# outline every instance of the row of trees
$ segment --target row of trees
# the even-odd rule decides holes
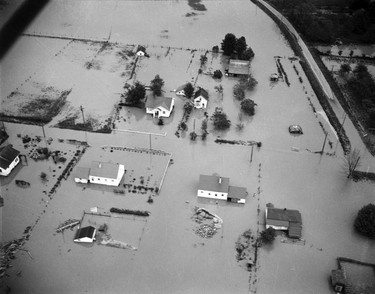
[[[340,68],[340,73],[343,78],[347,80],[346,86],[352,98],[355,102],[362,110],[366,115],[367,126],[371,128],[375,128],[375,82],[368,70],[366,66],[362,64],[358,64],[351,73],[351,68],[349,64],[343,64]]]
[[[254,53],[251,47],[247,45],[245,37],[241,37],[237,39],[235,35],[231,33],[227,33],[222,41],[221,45],[221,49],[223,50],[224,55],[230,56],[233,58],[235,58],[243,60],[250,60],[254,57]]]

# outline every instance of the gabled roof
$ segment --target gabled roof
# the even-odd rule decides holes
[[[300,223],[292,222],[289,223],[288,233],[289,237],[294,238],[301,238],[302,236],[302,227]]]
[[[12,147],[12,145],[8,145],[0,149],[0,167],[3,169],[7,169],[9,166],[20,153],[20,152]]]
[[[205,89],[201,88],[199,88],[199,90],[195,92],[194,98],[196,98],[200,96],[204,97],[207,101],[209,96],[208,93]]]
[[[249,74],[250,66],[250,62],[248,61],[242,60],[230,59],[228,71],[231,74],[247,75]]]
[[[162,107],[168,110],[170,110],[172,104],[173,98],[169,97],[155,96],[152,94],[151,94],[147,96],[146,105],[145,103],[146,108],[149,108],[154,109],[160,107]]]
[[[203,190],[216,192],[223,193],[228,193],[229,189],[229,178],[212,175],[200,175],[199,184],[198,190]],[[221,178],[221,182],[220,184],[220,180]]]
[[[117,164],[112,163],[104,162],[93,161],[91,167],[90,172],[90,176],[99,177],[103,177],[107,178],[116,179],[118,174],[119,169],[119,165]]]
[[[176,92],[178,92],[185,89],[185,88],[188,83],[186,83],[180,86],[176,89]]]
[[[297,223],[302,224],[302,220],[300,212],[296,210],[291,210],[284,208],[285,209],[273,208],[268,207],[267,214],[267,220],[272,220],[285,221]]]
[[[241,199],[245,199],[247,196],[247,192],[246,188],[242,187],[233,186],[229,186],[229,196],[230,198]]]
[[[79,166],[75,168],[75,170],[74,177],[77,178],[85,179],[89,179],[90,169],[91,168],[85,167],[81,167]]]
[[[75,240],[87,237],[88,238],[94,238],[95,232],[96,231],[95,227],[91,226],[86,226],[88,227],[84,227],[77,230],[74,240]]]

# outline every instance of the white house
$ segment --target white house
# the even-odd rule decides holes
[[[199,90],[195,92],[194,97],[194,107],[200,109],[204,108],[203,109],[207,108],[208,98],[208,92],[202,88],[199,88]]]
[[[80,228],[78,229],[74,238],[74,242],[83,243],[91,243],[95,240],[96,228],[91,226],[87,226],[87,227]]]
[[[229,178],[225,177],[218,176],[212,175],[200,175],[198,188],[197,195],[198,197],[215,199],[218,200],[224,200],[236,203],[244,204],[246,201],[247,193],[246,188],[233,186],[229,186]]]
[[[187,84],[188,83],[184,84],[179,87],[175,90],[174,90],[176,95],[185,97],[186,96],[185,94],[185,90],[184,90]]]
[[[85,167],[81,167],[79,166],[75,168],[74,177],[76,183],[82,183],[87,184],[89,180],[90,168]]]
[[[9,175],[11,172],[17,165],[20,161],[19,156],[20,152],[12,147],[12,145],[8,145],[6,146],[1,148],[0,151],[0,175],[5,176]]]
[[[145,56],[146,52],[146,51],[145,47],[141,46],[138,46],[136,55],[140,57],[141,57]]]
[[[104,162],[93,161],[90,170],[89,175],[89,179],[90,183],[102,184],[107,185],[114,186],[118,186],[120,183],[125,171],[124,165]]]
[[[168,97],[163,97],[155,96],[151,94],[147,98],[145,106],[146,108],[146,113],[148,114],[152,114],[154,118],[155,117],[159,118],[160,117],[169,117],[171,114],[173,110],[174,104],[174,98]]]

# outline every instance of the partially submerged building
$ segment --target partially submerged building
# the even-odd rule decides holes
[[[207,108],[208,98],[209,97],[208,93],[205,89],[201,88],[200,88],[195,92],[194,97],[194,107],[198,109],[203,109]]]
[[[163,117],[169,117],[171,114],[173,110],[174,104],[174,98],[169,97],[155,96],[151,94],[147,98],[145,106],[146,108],[146,113],[148,114],[152,114],[153,116],[158,118]]]
[[[76,183],[91,183],[107,185],[112,186],[118,186],[120,183],[125,173],[125,167],[121,164],[117,164],[106,162],[92,161],[91,168],[83,167],[76,167],[74,177]]]
[[[17,165],[20,161],[19,156],[20,152],[12,147],[12,145],[8,145],[1,148],[0,149],[0,175],[3,176],[8,176],[11,172]]]
[[[225,74],[228,76],[235,76],[233,77],[242,76],[248,76],[250,73],[250,61],[233,59],[231,59],[230,58],[228,67],[225,71]]]
[[[89,226],[81,228],[78,229],[74,238],[74,242],[81,243],[91,243],[95,240],[96,228],[92,226]]]
[[[225,177],[218,176],[212,175],[200,175],[198,188],[197,195],[198,197],[215,199],[218,200],[225,200],[231,202],[244,204],[246,201],[247,193],[246,188],[242,187],[230,186],[229,183],[229,178]]]
[[[286,231],[289,237],[294,238],[300,239],[302,235],[302,220],[300,212],[296,210],[273,208],[275,207],[266,207],[265,211],[266,225],[266,229],[270,227],[274,228],[276,230]]]

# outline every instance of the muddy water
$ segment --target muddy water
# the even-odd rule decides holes
[[[26,224],[32,224],[41,217],[25,247],[31,252],[33,260],[24,252],[20,252],[5,282],[15,292],[54,293],[240,293],[330,293],[327,283],[330,270],[336,266],[335,257],[342,256],[375,263],[374,244],[358,237],[352,230],[352,223],[358,209],[373,200],[374,185],[347,181],[341,158],[341,148],[337,149],[338,156],[321,156],[310,151],[321,150],[324,138],[323,125],[333,146],[325,145],[325,151],[332,152],[336,138],[329,125],[318,112],[321,108],[298,63],[289,59],[293,54],[274,23],[249,1],[204,1],[207,10],[189,18],[184,15],[192,11],[185,1],[52,1],[29,28],[28,32],[57,35],[65,34],[80,38],[106,39],[112,29],[111,40],[129,44],[143,44],[153,48],[149,64],[145,59],[136,73],[139,80],[146,81],[156,73],[158,65],[166,82],[165,90],[169,92],[192,78],[199,67],[199,57],[195,56],[191,68],[187,69],[192,56],[190,51],[171,51],[166,59],[155,57],[167,53],[159,46],[170,46],[209,49],[220,42],[227,32],[244,35],[256,54],[251,70],[259,83],[254,91],[246,94],[258,104],[255,117],[246,119],[243,133],[236,132],[234,125],[238,121],[239,103],[232,98],[232,88],[236,79],[223,79],[224,99],[219,99],[213,89],[217,82],[205,75],[198,76],[198,84],[207,87],[212,98],[208,111],[212,112],[216,106],[223,106],[234,126],[227,132],[213,132],[211,126],[207,141],[190,142],[187,135],[177,139],[174,133],[182,113],[182,101],[177,101],[174,116],[162,127],[144,113],[127,109],[122,115],[128,119],[118,125],[126,128],[163,133],[167,136],[151,136],[152,148],[173,153],[174,164],[169,167],[161,191],[152,205],[146,204],[146,195],[133,195],[119,196],[105,189],[82,189],[69,177],[48,204],[39,205],[43,187],[33,170],[48,168],[49,162],[24,167],[18,175],[31,182],[34,188],[32,198],[11,183],[3,187],[6,204],[2,222],[4,241],[21,235]],[[79,217],[83,211],[95,206],[106,208],[115,207],[148,210],[152,213],[144,227],[134,220],[126,218],[120,229],[116,228],[113,233],[123,238],[130,235],[128,242],[138,242],[135,252],[100,246],[86,247],[72,243],[74,231],[67,231],[62,235],[56,235],[53,228],[64,219]],[[264,206],[271,201],[275,206],[301,210],[303,222],[303,237],[306,241],[305,246],[286,244],[276,241],[272,248],[265,248],[260,251],[258,271],[251,274],[237,265],[234,245],[239,235],[249,228],[255,231],[264,228]],[[92,147],[82,159],[82,163],[98,160],[121,161],[127,154],[105,152],[100,147],[108,145],[149,148],[150,137],[118,131],[107,135],[46,128],[46,135],[55,138],[87,140]],[[197,200],[196,195],[199,175],[214,173],[230,177],[231,184],[246,187],[249,195],[246,205],[241,206]],[[191,219],[193,206],[205,207],[224,219],[224,228],[210,240],[202,239],[193,233],[195,226]],[[148,172],[154,173],[156,179],[160,178],[160,162],[148,157],[137,162],[133,159],[125,160],[132,169],[139,170],[139,175]],[[11,136],[10,141],[23,151],[18,134],[42,135],[41,127],[5,124]],[[218,145],[213,141],[218,135],[231,139],[254,140],[263,142],[261,150],[255,149],[250,164],[251,148],[242,146]],[[277,71],[274,58],[279,57],[290,82],[290,88],[283,82],[269,84],[269,74]],[[304,136],[290,136],[286,128],[293,123],[299,123],[304,130]],[[11,63],[15,76],[22,71],[23,65],[15,58]],[[212,68],[224,67],[220,59],[210,56]],[[196,112],[189,121],[189,131],[193,126],[193,119],[202,120],[202,113]],[[36,63],[25,66],[25,71],[38,72]],[[56,147],[68,152],[73,146],[60,143]],[[21,47],[16,47],[8,56],[18,55]],[[183,68],[172,70],[182,64]],[[83,96],[88,102],[90,97]]]

